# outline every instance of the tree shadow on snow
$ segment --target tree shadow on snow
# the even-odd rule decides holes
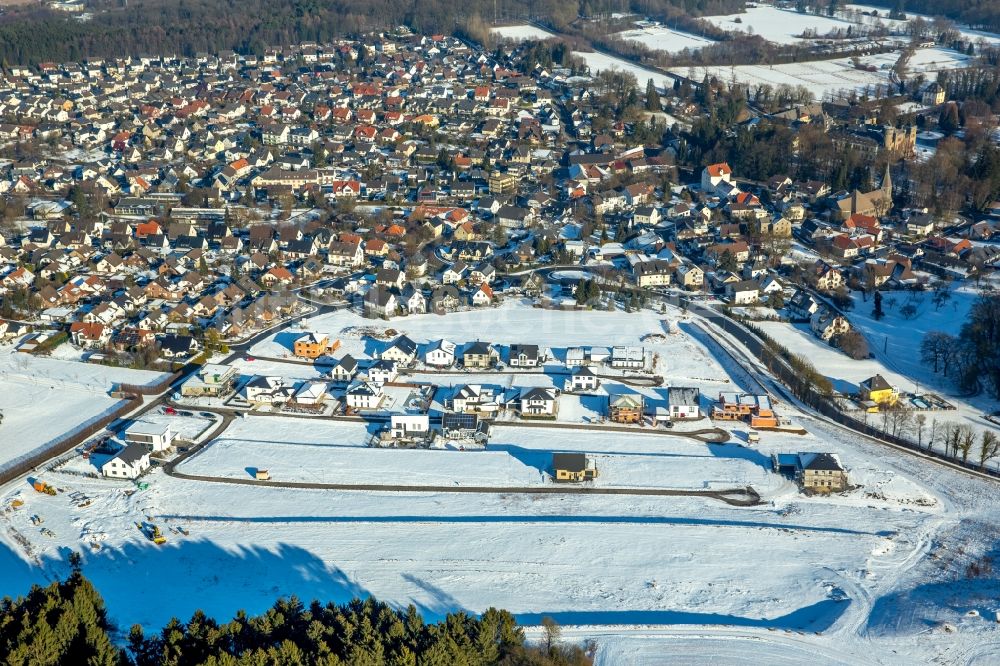
[[[550,617],[560,624],[570,625],[718,625],[783,630],[821,632],[830,628],[849,607],[851,600],[826,599],[774,619],[745,617],[729,615],[666,610],[630,611],[560,611],[545,613],[514,614],[518,622],[527,625],[539,625],[543,617]]]
[[[83,558],[83,572],[94,584],[106,602],[111,620],[123,630],[136,623],[157,630],[173,617],[186,621],[198,608],[221,621],[229,620],[240,608],[254,615],[270,608],[278,598],[295,595],[307,603],[313,599],[343,603],[355,598],[370,596],[347,573],[300,547],[282,543],[262,545],[247,543],[225,549],[207,540],[184,537],[166,529],[170,523],[158,522],[169,542],[159,547],[144,541],[126,543],[116,548],[102,548],[98,553],[80,544],[79,551]],[[0,594],[15,596],[27,593],[33,583],[43,584],[68,577],[71,572],[69,548],[62,548],[58,556],[41,557],[35,567],[4,544],[0,544],[0,567],[4,572],[0,585]],[[181,522],[192,533],[197,528]]]

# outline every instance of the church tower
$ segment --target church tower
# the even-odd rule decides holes
[[[887,162],[881,185],[881,189],[884,197],[891,203],[892,200],[893,189],[889,163]]]

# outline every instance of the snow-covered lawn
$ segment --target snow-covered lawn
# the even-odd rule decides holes
[[[672,53],[679,53],[685,49],[696,50],[715,43],[715,41],[693,34],[674,30],[664,26],[653,26],[649,27],[642,27],[618,33],[616,36],[628,41],[640,43],[651,49]]]
[[[843,20],[761,5],[749,8],[743,13],[719,16],[707,16],[703,18],[724,30],[756,34],[769,41],[781,44],[789,44],[801,42],[800,36],[807,30],[815,30],[818,37],[823,37],[828,33],[838,29],[846,31],[853,23]]]
[[[515,41],[538,40],[543,40],[555,37],[553,34],[540,28],[530,25],[520,25],[504,26],[491,28],[490,32],[499,36],[500,38]]]
[[[121,401],[110,397],[109,392],[117,382],[152,384],[166,376],[161,373],[132,370],[14,352],[11,346],[0,347],[0,412],[4,415],[0,427],[0,468],[38,450],[55,440],[115,410]]]

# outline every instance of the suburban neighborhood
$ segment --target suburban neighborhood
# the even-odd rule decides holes
[[[506,607],[535,641],[557,620],[595,663],[657,663],[678,639],[729,655],[718,641],[750,642],[757,663],[812,659],[822,663],[987,662],[996,652],[975,652],[995,631],[995,484],[1000,477],[1000,411],[995,318],[1000,309],[1000,202],[984,190],[951,202],[927,195],[928,133],[941,132],[935,151],[947,152],[953,86],[927,81],[888,97],[816,100],[771,108],[734,81],[673,69],[598,67],[535,23],[496,26],[497,48],[486,48],[464,34],[422,34],[408,27],[251,51],[86,59],[0,67],[0,564],[23,580],[60,580],[80,568],[107,589],[111,619],[140,604],[135,595],[155,582],[166,597],[136,620],[144,630],[205,607],[228,618],[236,587],[255,613],[278,597],[343,601],[371,597],[431,619]],[[782,172],[762,178],[763,143],[787,145]],[[994,115],[961,101],[965,135],[983,130],[967,119]],[[905,647],[927,633],[939,636],[937,651]],[[967,167],[999,158],[986,148]]]

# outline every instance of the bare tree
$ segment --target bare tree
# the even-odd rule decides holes
[[[928,442],[927,447],[929,451],[932,448],[935,441],[940,433],[940,426],[937,421],[936,418],[932,418],[931,424],[928,437]]]
[[[957,451],[961,453],[962,462],[966,464],[970,452],[975,442],[975,431],[968,425],[964,424],[957,427],[958,433],[956,437],[956,445]]]
[[[918,448],[922,447],[923,433],[926,426],[926,416],[923,414],[917,414],[914,418],[914,431],[917,436],[917,440]]]
[[[551,654],[559,640],[561,633],[561,628],[557,622],[550,616],[544,616],[541,620],[544,633],[544,638],[543,638],[547,653]]]
[[[1000,454],[1000,438],[993,431],[982,431],[979,444],[979,464],[980,468],[985,469],[986,463]]]

